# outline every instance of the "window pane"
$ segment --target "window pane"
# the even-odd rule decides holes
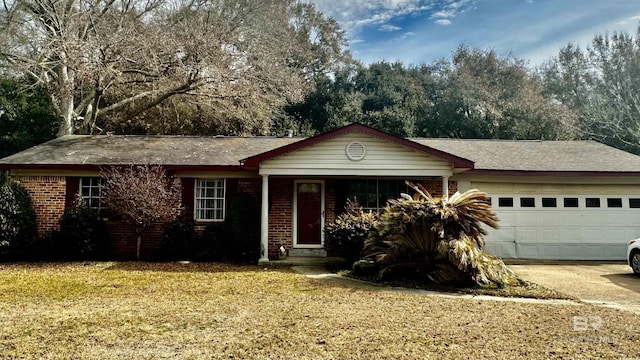
[[[607,207],[612,208],[622,208],[622,199],[620,198],[607,198]]]
[[[629,207],[632,208],[640,208],[640,198],[630,198],[629,201]]]
[[[196,220],[224,220],[224,180],[196,180],[195,199],[195,214]]]
[[[600,207],[600,198],[586,198],[585,201],[586,207],[589,208],[596,208]]]
[[[535,207],[535,198],[528,197],[526,198],[521,198],[520,201],[520,206],[523,207]]]
[[[98,177],[85,177],[80,179],[80,186],[79,193],[82,197],[88,206],[101,212],[102,214],[106,207],[102,204],[104,200],[103,197],[103,189],[106,185],[106,180],[102,178]]]
[[[564,207],[567,208],[575,208],[579,206],[579,203],[578,198],[564,198]]]
[[[498,200],[498,206],[501,207],[513,207],[513,198],[506,198],[500,197]]]
[[[557,207],[557,203],[556,198],[542,198],[542,207]]]

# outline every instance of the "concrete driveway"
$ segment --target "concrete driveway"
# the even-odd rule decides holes
[[[522,278],[576,297],[586,302],[590,302],[635,312],[640,314],[640,277],[634,275],[627,263],[617,262],[599,262],[583,261],[581,262],[560,262],[545,264],[528,263],[508,264],[512,269]]]

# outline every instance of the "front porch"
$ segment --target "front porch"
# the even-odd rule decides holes
[[[271,176],[263,176],[262,200],[261,263],[281,259],[281,249],[288,258],[330,258],[338,254],[327,253],[324,245],[325,225],[335,220],[336,216],[344,210],[347,199],[356,199],[365,210],[378,211],[384,207],[388,199],[397,198],[402,193],[410,193],[404,178],[380,177],[316,177],[308,179],[300,179],[293,177]],[[406,179],[424,185],[433,196],[446,196],[457,190],[457,183],[445,177],[432,177],[414,178]]]
[[[433,195],[448,196],[451,185],[448,178],[474,167],[472,162],[409,140],[396,137],[360,124],[353,124],[342,128],[281,147],[243,160],[244,167],[257,169],[261,179],[261,263],[276,258],[281,247],[288,251],[292,249],[322,249],[324,245],[324,224],[334,220],[336,214],[342,211],[347,198],[356,198],[364,209],[376,211],[384,207],[388,198],[397,198],[401,192],[407,192],[404,181],[409,180],[422,183]]]

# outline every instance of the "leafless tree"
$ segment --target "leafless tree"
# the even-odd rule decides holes
[[[559,51],[558,55],[545,64],[541,69],[544,76],[546,88],[558,101],[571,107],[580,119],[580,136],[593,139],[640,155],[640,25],[635,33],[617,32],[610,34],[597,34],[585,50],[573,44],[568,44]]]
[[[207,108],[219,117],[232,116],[248,122],[240,131],[262,133],[268,131],[268,122],[283,104],[301,99],[310,88],[309,78],[318,72],[327,71],[349,55],[345,52],[346,42],[336,21],[326,19],[310,5],[292,0],[3,0],[0,12],[0,69],[10,76],[25,75],[36,83],[45,86],[60,119],[60,135],[76,133],[91,133],[122,128],[128,122],[137,121],[151,110],[173,98]]]
[[[107,186],[105,200],[106,205],[112,213],[132,223],[135,227],[137,235],[136,258],[140,259],[140,250],[143,231],[155,222],[172,220],[180,213],[180,190],[175,179],[167,175],[163,167],[156,165],[134,165],[125,167],[115,167],[103,170],[102,174],[107,180]]]

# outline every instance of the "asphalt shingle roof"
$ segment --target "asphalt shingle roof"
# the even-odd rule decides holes
[[[270,150],[301,140],[301,138],[253,137],[207,137],[185,136],[115,136],[99,135],[95,136],[67,135],[50,141],[10,156],[0,160],[0,164],[63,165],[104,165],[149,164],[207,166],[240,166],[240,160]]]
[[[0,164],[5,168],[15,165],[111,165],[152,163],[168,165],[211,166],[240,166],[240,160],[299,141],[304,138],[251,137],[148,136],[93,136],[71,135],[61,137],[0,160]],[[421,138],[409,140],[474,162],[477,170],[595,172],[640,172],[640,157],[593,141],[519,141],[452,139],[430,139]]]
[[[445,139],[410,139],[421,144],[474,161],[474,169],[485,170],[540,171],[597,172],[640,172],[640,156],[623,151],[594,141],[573,141],[497,140]]]

